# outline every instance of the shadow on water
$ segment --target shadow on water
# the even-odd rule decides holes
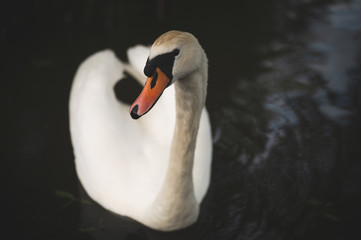
[[[1,203],[5,224],[3,228],[14,236],[36,239],[281,239],[354,239],[358,236],[361,193],[361,164],[360,159],[361,105],[361,1],[300,1],[284,0],[222,4],[203,1],[192,2],[192,9],[187,1],[71,1],[59,0],[49,1],[10,2],[2,11],[5,24],[1,28],[2,78],[1,98],[5,104],[3,111],[5,143],[0,177],[2,182]],[[199,221],[191,227],[177,232],[165,233],[151,230],[133,221],[116,216],[106,211],[89,198],[79,184],[75,173],[68,127],[67,104],[72,78],[80,62],[93,52],[106,48],[113,48],[124,61],[126,49],[136,43],[149,44],[161,33],[170,29],[188,30],[198,37],[210,60],[208,107],[210,113],[214,140],[214,150],[211,187],[203,203]]]

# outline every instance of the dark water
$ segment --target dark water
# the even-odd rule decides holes
[[[223,2],[197,1],[94,1],[36,0],[30,1],[9,1],[1,7],[1,70],[2,134],[3,138],[0,173],[1,186],[0,197],[3,235],[11,234],[12,238],[37,239],[285,239],[360,239],[361,187],[361,1],[292,0]],[[151,230],[131,220],[119,218],[104,210],[89,199],[79,185],[75,172],[68,126],[67,106],[71,82],[79,63],[92,53],[105,48],[113,48],[124,61],[126,49],[136,43],[149,44],[161,33],[171,29],[187,30],[197,36],[207,53],[210,63],[207,105],[210,114],[214,139],[214,150],[211,187],[202,206],[200,219],[194,226],[177,232],[163,233]]]

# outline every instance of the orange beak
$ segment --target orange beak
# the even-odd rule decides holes
[[[169,85],[170,79],[158,68],[156,68],[156,72],[152,75],[154,76],[148,78],[144,87],[142,91],[130,108],[130,114],[133,119],[137,119],[147,113],[155,104],[163,92],[165,88]]]

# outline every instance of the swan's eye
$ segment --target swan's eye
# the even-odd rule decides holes
[[[171,52],[173,56],[175,56],[179,55],[180,51],[179,49],[175,49]]]

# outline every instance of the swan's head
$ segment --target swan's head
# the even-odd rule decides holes
[[[170,31],[165,33],[155,40],[151,48],[144,70],[144,74],[148,77],[145,85],[141,93],[132,105],[130,109],[130,113],[133,119],[137,119],[148,112],[155,104],[165,89],[176,81],[185,78],[199,69],[204,59],[204,52],[197,39],[190,33],[178,31]]]

